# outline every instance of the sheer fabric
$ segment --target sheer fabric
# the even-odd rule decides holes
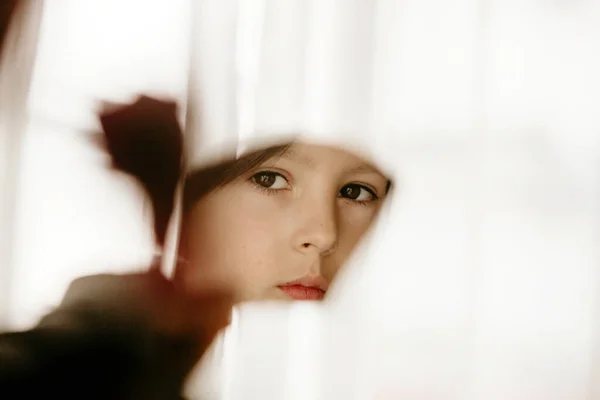
[[[5,327],[9,324],[11,303],[11,287],[14,269],[13,264],[14,248],[16,244],[13,236],[16,223],[15,213],[17,205],[16,191],[19,185],[18,175],[21,159],[22,133],[27,123],[27,98],[36,51],[40,19],[44,2],[16,1],[10,0],[0,6],[0,18],[2,25],[0,29],[0,196],[0,327]]]

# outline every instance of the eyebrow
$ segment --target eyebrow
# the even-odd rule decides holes
[[[378,169],[371,165],[367,163],[364,163],[356,167],[350,168],[352,169],[347,170],[348,173],[375,173],[383,175]]]
[[[314,159],[308,155],[304,155],[297,153],[299,152],[294,151],[292,147],[288,147],[285,151],[280,154],[278,158],[284,158],[304,165],[310,167],[315,167],[316,163]]]
[[[314,168],[317,164],[313,158],[307,155],[297,153],[292,147],[289,147],[276,158],[284,158],[312,168]],[[347,173],[374,173],[381,174],[380,170],[375,167],[371,164],[364,161],[361,165],[351,168],[345,171]]]

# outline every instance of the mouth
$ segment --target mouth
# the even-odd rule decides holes
[[[320,300],[324,298],[326,291],[317,287],[313,287],[307,286],[300,284],[289,284],[287,285],[277,286],[280,290],[294,300]]]

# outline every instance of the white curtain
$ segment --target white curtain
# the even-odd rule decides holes
[[[21,149],[16,207],[10,283],[10,324],[16,327],[29,326],[59,301],[67,285],[75,276],[102,271],[120,271],[143,267],[148,263],[154,250],[149,221],[149,211],[142,201],[142,193],[124,177],[110,171],[106,157],[88,138],[99,129],[95,113],[101,101],[129,101],[139,92],[174,98],[186,107],[191,19],[188,1],[101,1],[51,0],[44,3],[37,54],[26,107],[27,124],[21,132]]]
[[[600,398],[600,295],[600,134],[600,76],[600,3],[587,1],[514,0],[190,1],[99,1],[53,0],[46,4],[29,106],[30,122],[25,134],[11,291],[13,322],[25,326],[56,301],[70,278],[81,273],[140,265],[150,256],[151,242],[139,195],[129,184],[105,172],[102,157],[85,142],[85,131],[94,128],[92,112],[96,99],[122,100],[139,91],[172,96],[189,106],[187,132],[200,135],[189,152],[200,159],[226,142],[296,130],[312,137],[364,149],[396,176],[397,191],[377,230],[334,289],[331,300],[322,307],[250,305],[240,311],[230,342],[236,344],[216,390],[222,398],[301,399],[319,398],[370,399],[414,398],[587,400]]]

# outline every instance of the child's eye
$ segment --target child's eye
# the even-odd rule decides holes
[[[269,171],[265,171],[263,172],[259,172],[255,174],[250,178],[252,182],[258,185],[263,188],[275,190],[284,189],[288,186],[288,182],[284,176],[278,173]]]
[[[370,189],[362,185],[356,184],[348,184],[341,188],[339,195],[344,198],[360,202],[365,202],[372,201],[378,199],[374,192]]]

